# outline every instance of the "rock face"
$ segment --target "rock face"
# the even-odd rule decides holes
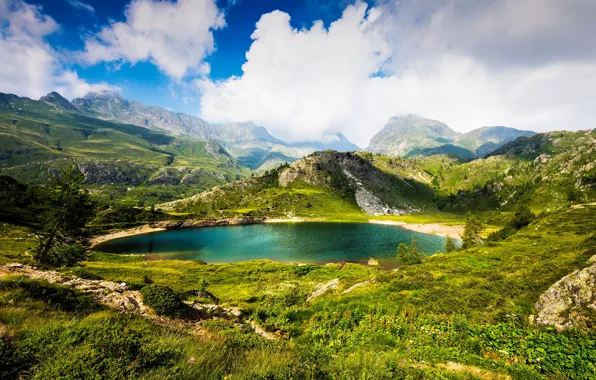
[[[543,325],[551,325],[560,330],[574,327],[581,328],[588,326],[593,326],[596,322],[593,317],[596,313],[596,255],[590,260],[592,264],[584,269],[578,270],[564,277],[549,288],[545,293],[541,295],[538,301],[535,305],[537,312],[535,319],[536,324]]]
[[[155,167],[147,166],[125,161],[116,160],[111,162],[103,162],[99,161],[89,162],[78,162],[77,166],[80,172],[85,176],[84,183],[89,184],[117,184],[138,186],[148,179],[150,172],[158,169]]]

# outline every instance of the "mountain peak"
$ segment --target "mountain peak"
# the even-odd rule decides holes
[[[125,101],[127,100],[118,93],[110,91],[104,90],[106,91],[96,91],[88,92],[85,96],[84,94],[83,99],[88,100],[109,100],[113,99],[116,100]]]
[[[64,109],[73,111],[77,111],[78,109],[60,94],[57,92],[53,91],[40,98],[39,101],[42,101]]]

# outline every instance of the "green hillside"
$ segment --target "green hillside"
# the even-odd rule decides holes
[[[341,153],[333,151],[324,151],[315,153],[291,164],[266,172],[263,176],[232,182],[204,192],[193,197],[160,205],[162,209],[190,213],[229,216],[322,217],[330,218],[365,217],[363,209],[372,214],[403,213],[431,209],[435,195],[430,186],[431,176],[422,170],[417,161],[404,159],[374,156],[369,153]]]
[[[31,183],[42,183],[54,172],[74,162],[85,175],[88,186],[95,186],[99,194],[120,198],[125,197],[131,200],[152,201],[173,199],[241,177],[247,176],[249,172],[216,143],[169,135],[133,125],[117,124],[83,115],[70,108],[64,108],[62,102],[37,101],[0,93],[0,173]],[[161,189],[157,188],[150,190],[155,196],[145,196],[143,191],[136,190],[135,195],[122,193],[129,186],[142,187],[160,182]],[[180,189],[170,188],[174,185],[182,185]],[[185,175],[190,175],[186,181],[182,181]],[[156,182],[155,176],[163,178]]]
[[[593,202],[596,198],[596,130],[573,132],[553,132],[518,138],[493,152],[489,157],[460,164],[449,160],[437,166],[437,160],[433,158],[423,160],[424,164],[437,178],[436,183],[440,193],[453,196],[452,203],[464,207],[466,202],[473,198],[482,199],[486,202],[492,199],[492,207],[510,209],[519,204],[525,204],[537,211],[561,209],[573,203]]]

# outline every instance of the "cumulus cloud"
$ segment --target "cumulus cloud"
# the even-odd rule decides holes
[[[64,68],[60,61],[59,56],[43,38],[59,30],[59,25],[50,17],[44,14],[40,7],[28,4],[18,0],[0,0],[0,62],[2,66],[0,73],[0,91],[37,98],[51,91],[57,90],[66,97],[75,97],[84,95],[89,90],[114,90],[115,88],[104,83],[96,84],[90,84],[79,78],[76,72]]]
[[[84,10],[94,15],[95,11],[94,7],[87,3],[85,3],[79,0],[66,0],[69,5],[77,9]]]
[[[175,2],[151,0],[133,0],[125,10],[126,22],[114,22],[102,28],[97,35],[89,37],[85,43],[85,50],[81,55],[82,61],[92,65],[101,62],[129,62],[133,65],[141,61],[149,61],[153,63],[169,76],[176,79],[182,79],[186,74],[205,75],[209,73],[211,67],[202,60],[214,51],[214,40],[212,31],[225,26],[224,16],[213,0],[179,0]]]
[[[201,92],[201,116],[212,121],[253,121],[265,126],[278,136],[292,140],[319,138],[326,133],[341,132],[363,147],[392,115],[411,112],[444,121],[457,130],[464,131],[486,125],[502,125],[537,130],[593,128],[592,111],[596,105],[596,45],[585,38],[596,34],[596,3],[582,0],[510,0],[481,2],[465,0],[406,0],[384,2],[371,9],[361,3],[348,6],[341,17],[327,28],[319,21],[308,29],[291,29],[288,14],[277,11],[263,15],[257,24],[242,75],[221,81],[197,80],[196,84]]]

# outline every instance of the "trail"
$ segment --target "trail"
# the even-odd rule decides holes
[[[259,335],[267,339],[278,339],[279,336],[266,331],[254,321],[250,321],[243,315],[242,310],[236,307],[229,307],[213,304],[194,304],[189,301],[184,301],[192,310],[188,318],[174,318],[158,315],[149,307],[143,304],[141,292],[134,290],[130,290],[126,283],[118,283],[110,281],[84,279],[74,276],[67,276],[51,270],[40,270],[35,267],[17,263],[0,265],[0,278],[10,276],[22,276],[32,279],[44,281],[76,290],[92,298],[95,303],[126,313],[134,314],[149,320],[159,325],[180,329],[197,336],[204,336],[208,334],[201,325],[205,322],[211,320],[226,319],[234,322],[239,327],[248,324]]]

